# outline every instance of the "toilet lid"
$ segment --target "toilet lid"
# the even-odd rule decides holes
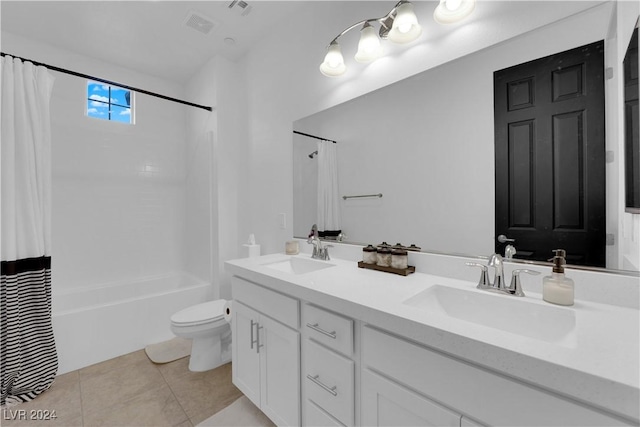
[[[171,316],[171,322],[175,324],[186,324],[201,323],[215,320],[222,319],[225,313],[223,313],[226,300],[217,300],[195,305],[182,310]]]

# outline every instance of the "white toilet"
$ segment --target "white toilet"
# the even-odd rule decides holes
[[[171,316],[171,330],[177,336],[184,338],[192,339],[192,346],[189,364],[189,370],[198,372],[213,369],[231,360],[231,331],[230,324],[224,319],[224,306],[227,301],[221,299],[191,306],[178,312]]]

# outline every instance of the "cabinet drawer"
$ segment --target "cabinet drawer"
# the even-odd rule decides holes
[[[354,372],[354,362],[310,340],[305,340],[306,349],[305,354],[306,367],[303,375],[307,398],[316,404],[342,423],[348,426],[354,426],[354,389],[355,385]]]
[[[353,355],[354,342],[353,338],[354,332],[354,325],[353,320],[325,310],[312,305],[303,305],[303,326],[307,333],[308,337],[348,356]]]
[[[246,305],[292,328],[299,329],[299,302],[298,300],[235,276],[232,276],[232,293],[233,299],[243,302]]]
[[[450,357],[417,344],[367,326],[363,328],[363,365],[396,380],[400,383],[450,407],[457,412],[467,414],[489,425],[529,425],[546,426],[563,425],[598,426],[627,425],[619,420],[572,400],[542,391],[526,384],[459,360]]]
[[[305,422],[302,424],[306,427],[344,427],[344,425],[339,422],[329,415],[323,410],[314,403],[308,400],[307,399],[305,407]]]

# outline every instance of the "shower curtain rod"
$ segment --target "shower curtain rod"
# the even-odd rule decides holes
[[[293,133],[299,134],[305,136],[312,138],[330,142],[337,143],[336,141],[320,137],[305,133],[294,130]]]
[[[74,76],[88,79],[130,90],[136,92],[148,95],[189,106],[206,110],[211,112],[214,108],[207,106],[205,106],[174,98],[127,85],[121,84],[116,82],[93,76],[50,65],[17,56],[3,52],[0,52],[1,56],[10,56],[19,59],[24,62],[27,61],[32,63],[37,66],[43,66],[51,70],[67,74]]]

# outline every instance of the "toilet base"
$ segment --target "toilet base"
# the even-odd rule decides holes
[[[231,356],[230,333],[228,337],[222,337],[215,335],[210,337],[194,338],[192,342],[191,356],[189,362],[189,370],[195,372],[201,372],[213,369],[231,361]]]

